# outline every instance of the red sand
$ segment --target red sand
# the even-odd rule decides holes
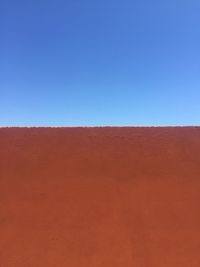
[[[200,267],[200,127],[128,128],[111,128],[0,128],[0,267],[7,267],[150,267]]]

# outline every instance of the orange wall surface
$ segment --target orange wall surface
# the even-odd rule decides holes
[[[200,267],[200,127],[113,127],[83,128],[0,128],[0,267]]]

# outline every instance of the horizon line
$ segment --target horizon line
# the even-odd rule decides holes
[[[99,125],[89,126],[85,125],[77,126],[52,126],[48,125],[50,126],[0,126],[0,129],[5,128],[167,128],[178,128],[191,127],[189,128],[196,127],[200,127],[200,125],[123,125]]]

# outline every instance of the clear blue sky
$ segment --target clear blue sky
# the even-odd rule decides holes
[[[200,125],[200,0],[137,0],[37,0],[0,0],[0,126],[17,126],[36,125],[40,126],[55,125],[61,126],[94,125]]]

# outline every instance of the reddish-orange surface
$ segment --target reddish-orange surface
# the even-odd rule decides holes
[[[200,267],[200,128],[196,127],[133,128],[129,127],[117,128],[0,128],[0,267],[129,267]]]

